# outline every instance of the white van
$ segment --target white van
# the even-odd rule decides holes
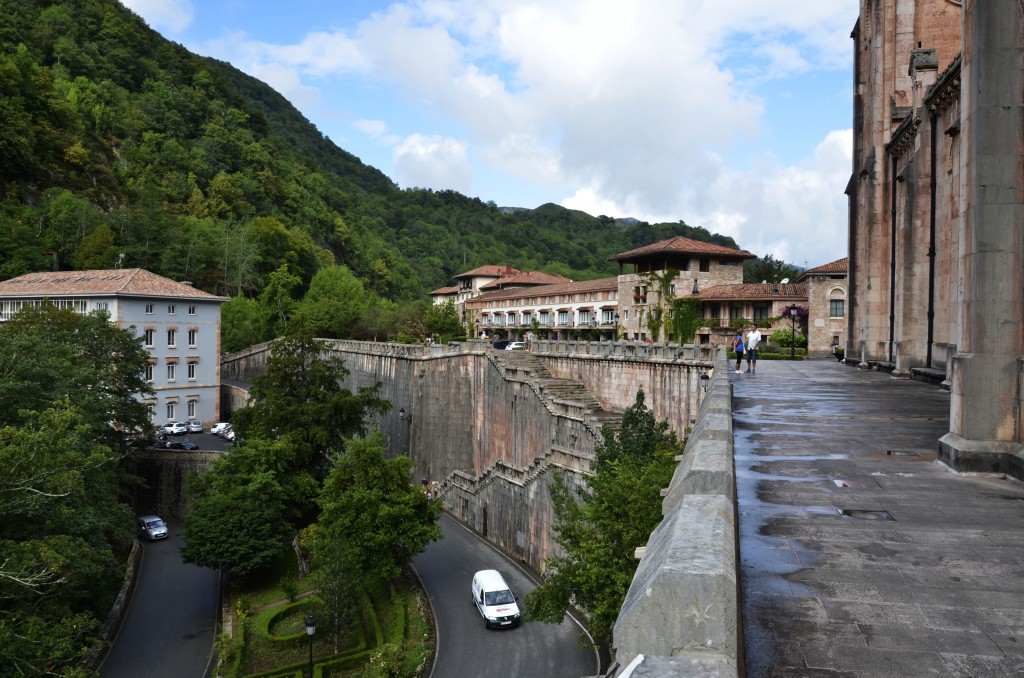
[[[499,572],[495,570],[483,570],[475,573],[472,582],[472,591],[473,601],[484,621],[486,628],[495,628],[517,626],[520,622],[520,612],[515,595],[511,591]]]

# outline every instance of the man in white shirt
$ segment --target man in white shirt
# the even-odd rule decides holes
[[[748,368],[746,371],[747,374],[756,374],[756,364],[758,347],[762,339],[761,334],[758,330],[755,324],[745,337],[745,343]]]

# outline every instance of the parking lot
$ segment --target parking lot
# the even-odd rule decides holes
[[[190,441],[198,446],[199,451],[226,451],[230,445],[229,441],[205,431],[202,433],[190,433],[181,435],[167,436],[166,440],[172,442],[182,442]],[[161,449],[155,446],[150,449]],[[188,450],[176,450],[185,452]]]

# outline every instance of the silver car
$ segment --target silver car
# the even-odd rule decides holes
[[[204,429],[202,420],[193,419],[186,422],[187,430],[191,433],[202,433]]]
[[[155,540],[166,539],[168,536],[168,529],[165,523],[160,517],[153,515],[148,515],[137,518],[137,530],[140,537],[151,541]]]

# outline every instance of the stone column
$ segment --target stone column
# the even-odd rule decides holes
[[[950,431],[940,442],[940,458],[955,468],[967,471],[1009,471],[1021,454],[1018,361],[1024,351],[1024,198],[1022,191],[1024,124],[1024,19],[1020,0],[965,0],[963,7],[963,50],[961,198],[964,207],[960,224],[962,294],[957,343],[959,350],[953,365]]]

